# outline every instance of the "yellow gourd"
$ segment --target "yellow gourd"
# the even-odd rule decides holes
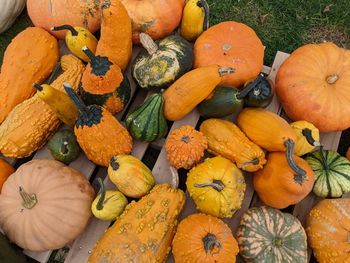
[[[320,141],[319,143],[320,137],[319,131],[312,123],[305,121],[297,121],[289,124],[293,128],[297,135],[297,140],[295,143],[294,154],[300,156],[301,156],[310,152],[314,150],[316,146],[320,146]]]

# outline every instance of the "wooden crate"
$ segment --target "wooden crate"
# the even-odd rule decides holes
[[[77,239],[67,246],[69,249],[64,262],[67,263],[81,263],[86,262],[96,241],[102,236],[111,223],[92,218],[89,224],[83,233]],[[179,177],[177,171],[170,168],[163,145],[165,140],[163,139],[151,144],[143,142],[135,141],[132,154],[142,160],[147,150],[151,148],[158,149],[159,153],[152,170],[157,183],[168,183],[175,187],[179,187]],[[70,166],[82,172],[89,179],[97,192],[99,189],[97,178],[103,178],[107,189],[115,189],[115,187],[106,175],[106,168],[96,166],[86,158],[82,153],[77,160],[70,164]],[[223,219],[232,230],[233,234],[235,235],[241,216],[250,207],[263,205],[254,191],[252,183],[252,174],[245,173],[245,178],[247,186],[242,208],[236,212],[232,219]],[[118,119],[123,121],[127,112],[133,109],[145,100],[151,93],[137,88],[131,76],[129,67],[127,71],[132,86],[131,99],[129,104],[123,112],[117,115]],[[312,193],[298,204],[289,208],[289,212],[293,213],[305,225],[306,216],[310,210],[320,199]],[[263,72],[269,75],[269,77],[274,83],[277,72],[283,61],[290,55],[282,52],[277,52],[274,62],[271,68],[266,66],[263,67]],[[329,133],[321,134],[321,142],[326,149],[330,149],[337,150],[341,134],[341,132]],[[171,123],[170,131],[186,124],[196,126],[200,123],[200,117],[196,109],[181,120]],[[39,252],[41,253],[24,250],[25,254],[42,263],[47,263],[53,251]],[[180,216],[180,220],[191,214],[196,212],[194,203],[186,191],[187,201],[185,207]],[[288,120],[280,104],[275,96],[272,102],[267,109],[280,115]],[[53,159],[45,146],[44,148],[36,152],[32,159]],[[186,192],[184,181],[186,175],[181,175],[181,181],[180,188]],[[66,50],[62,44],[61,53],[66,53]],[[171,254],[168,259],[168,262],[174,262]],[[17,160],[9,159],[10,163],[15,164]],[[138,53],[139,49],[135,49],[133,57]],[[242,259],[238,255],[238,262],[243,262]],[[311,250],[309,250],[309,259],[311,255]]]

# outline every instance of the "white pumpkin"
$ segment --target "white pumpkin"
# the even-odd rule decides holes
[[[7,30],[13,23],[24,8],[26,3],[26,0],[0,0],[0,33],[1,33]]]

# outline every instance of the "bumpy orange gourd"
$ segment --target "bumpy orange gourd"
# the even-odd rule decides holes
[[[242,86],[248,81],[256,78],[261,71],[263,66],[264,52],[264,48],[261,41],[252,28],[244,24],[232,21],[226,21],[213,26],[208,29],[199,36],[196,41],[194,47],[195,60],[194,63],[194,68],[206,66],[214,64],[224,67],[234,67],[235,73],[230,75],[224,76],[220,85],[228,85],[236,87]]]
[[[313,251],[315,256],[319,263],[350,263],[350,258],[349,254],[350,248],[350,242],[349,238],[350,232],[350,199],[346,198],[341,199],[326,199],[319,202],[310,212],[307,217],[306,230],[309,244]]]
[[[50,31],[52,27],[67,24],[74,26],[86,27],[92,33],[96,31],[100,28],[100,3],[106,0],[83,0],[85,1],[77,0],[27,0],[27,6],[28,14],[35,26],[43,28],[55,36],[64,40],[66,31]]]
[[[192,214],[180,222],[173,241],[172,251],[176,262],[179,263],[195,262],[208,263],[216,262],[225,263],[236,263],[236,255],[238,254],[239,250],[237,242],[233,236],[230,228],[221,220],[212,216],[204,214]]]
[[[110,227],[96,244],[87,263],[116,262],[165,262],[167,255],[170,251],[171,243],[176,230],[177,218],[184,205],[185,199],[184,193],[180,190],[171,188],[169,185],[164,184],[157,185],[152,189],[150,193],[137,202],[134,201],[127,206],[123,213],[111,227]]]
[[[339,47],[332,43],[321,43],[319,44],[310,44],[300,47],[291,54],[282,65],[279,70],[276,77],[276,93],[285,111],[290,118],[295,121],[300,120],[305,120],[312,123],[322,132],[341,131],[350,127],[350,108],[348,107],[350,100],[350,51]]]
[[[220,155],[228,159],[237,164],[238,168],[249,172],[253,172],[261,169],[266,162],[264,151],[257,145],[250,141],[238,127],[230,121],[218,119],[208,119],[203,122],[200,127],[200,131],[205,135],[208,141],[209,148],[209,152],[216,155]]]
[[[1,67],[0,80],[0,124],[4,121],[7,116],[15,106],[33,96],[36,90],[32,86],[33,83],[41,83],[48,77],[57,62],[59,57],[59,53],[57,40],[43,29],[34,27],[29,27],[21,32],[14,38],[5,51],[3,63]]]
[[[140,43],[139,34],[142,33],[146,33],[151,36],[153,40],[160,39],[172,33],[179,24],[181,20],[183,8],[184,8],[185,2],[184,0],[166,0],[168,1],[160,0],[121,0],[121,1],[127,10],[132,20],[133,38],[134,43]]]
[[[197,131],[190,125],[186,125],[181,127],[170,132],[168,136],[165,144],[165,148],[168,160],[172,166],[178,169],[182,168],[189,169],[196,165],[201,159],[204,155],[204,151],[207,149],[208,145],[207,139],[201,132]]]
[[[311,191],[315,180],[313,171],[306,161],[296,155],[292,161],[290,155],[286,157],[285,152],[273,152],[268,155],[266,164],[263,169],[256,172],[253,179],[254,187],[260,198],[265,204],[274,208],[282,209],[299,202],[307,196]]]
[[[43,146],[56,130],[61,122],[54,111],[38,96],[34,94],[34,96],[17,105],[11,112],[6,119],[0,126],[0,152],[7,157],[20,158],[26,157],[30,155],[35,151]],[[79,59],[72,55],[66,55],[61,58],[61,67],[64,72],[54,81],[51,84],[52,87],[60,91],[64,92],[63,85],[64,82],[69,82],[76,91],[77,89],[84,69],[84,65]]]
[[[4,183],[11,174],[15,172],[15,169],[3,159],[0,159],[0,192],[1,194],[1,190]]]

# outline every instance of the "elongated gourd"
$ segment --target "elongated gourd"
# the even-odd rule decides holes
[[[4,121],[7,116],[15,106],[35,95],[35,89],[31,86],[34,82],[39,83],[43,82],[50,74],[58,60],[59,56],[58,44],[56,39],[43,29],[35,27],[29,27],[17,35],[6,49],[0,75],[0,124]]]
[[[181,190],[172,188],[166,184],[162,184],[154,187],[150,193],[137,202],[133,202],[127,206],[124,212],[110,228],[105,233],[96,244],[87,263],[114,262],[165,262],[167,254],[170,252],[170,246],[176,230],[177,218],[184,205],[185,199],[185,195]]]
[[[55,112],[45,102],[40,99],[38,95],[36,95],[31,98],[26,100],[14,108],[3,123],[0,126],[0,152],[7,157],[18,158],[22,158],[30,155],[35,151],[43,146],[59,126],[60,121]],[[54,88],[60,91],[64,92],[63,87],[63,82],[69,82],[76,91],[84,69],[84,66],[79,59],[72,55],[66,55],[61,58],[61,67],[64,72],[50,85]]]
[[[164,112],[166,119],[173,121],[181,119],[197,106],[202,101],[211,94],[217,85],[221,82],[222,76],[229,74],[234,73],[234,69],[230,68],[222,68],[216,65],[209,66],[198,68],[187,73],[172,84],[163,94],[165,102]]]

